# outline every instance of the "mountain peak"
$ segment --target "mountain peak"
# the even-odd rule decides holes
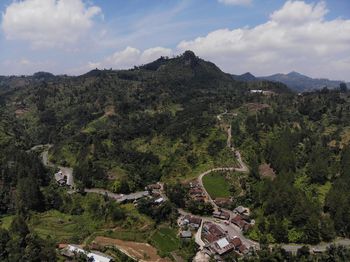
[[[242,81],[255,81],[256,79],[256,77],[252,74],[249,72],[247,72],[241,75],[232,75],[235,80]]]
[[[303,75],[295,71],[291,71],[290,73],[286,74],[287,76],[292,77],[305,77],[305,75]]]
[[[198,58],[193,51],[188,50],[186,51],[185,51],[181,57],[184,59],[185,65],[190,65],[191,67],[195,66],[198,62],[199,59]]]
[[[55,77],[55,75],[51,73],[47,72],[46,72],[41,71],[37,72],[33,74],[33,78],[38,79],[47,79]]]

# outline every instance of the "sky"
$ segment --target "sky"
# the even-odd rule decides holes
[[[125,69],[150,62],[162,56],[172,56],[180,54],[187,50],[193,50],[199,57],[214,62],[226,73],[241,74],[247,72],[260,76],[296,71],[312,77],[350,81],[350,0],[183,0],[0,0],[0,75],[13,75],[32,74],[38,71],[46,71],[58,74],[78,75],[95,68]]]

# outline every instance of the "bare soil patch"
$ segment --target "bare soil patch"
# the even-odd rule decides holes
[[[276,174],[272,167],[268,164],[265,163],[265,164],[260,165],[259,168],[259,175],[260,173],[261,177],[266,178],[272,179],[272,180],[276,178]]]
[[[16,117],[19,117],[28,112],[29,112],[29,110],[24,108],[18,108],[20,109],[16,109],[15,112]]]
[[[244,105],[247,107],[248,111],[252,111],[254,112],[259,111],[263,109],[268,108],[271,106],[267,104],[257,103],[248,103]]]
[[[158,255],[157,252],[156,248],[155,248],[147,243],[143,243],[128,241],[122,241],[122,240],[99,236],[93,241],[97,244],[102,246],[106,246],[111,245],[115,246],[119,249],[124,253],[133,258],[141,262],[168,262],[172,261],[167,258],[163,258]]]

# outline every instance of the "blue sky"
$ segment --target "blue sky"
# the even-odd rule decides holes
[[[2,13],[0,36],[0,75],[15,74],[30,74],[40,70],[56,73],[79,74],[94,68],[127,68],[137,64],[149,62],[161,55],[176,55],[189,48],[199,56],[214,62],[227,73],[242,73],[249,71],[257,75],[264,75],[280,72],[286,73],[294,70],[315,77],[327,77],[335,79],[349,80],[350,62],[350,1],[346,0],[311,1],[257,0],[98,0],[25,0],[19,1],[1,0],[0,7]]]

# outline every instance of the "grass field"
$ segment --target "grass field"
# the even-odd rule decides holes
[[[230,187],[223,174],[215,172],[216,173],[211,173],[203,177],[203,183],[205,188],[209,194],[213,199],[220,197],[224,198],[225,197],[229,197],[230,195],[230,190],[229,192]]]
[[[180,245],[180,241],[177,235],[176,230],[168,227],[161,227],[152,235],[151,240],[152,244],[159,250],[161,255],[166,255],[175,250],[179,249]]]
[[[10,215],[12,216],[8,216],[2,217],[0,219],[0,228],[9,229],[10,226],[14,217],[15,216]]]
[[[58,242],[80,241],[98,229],[98,225],[97,225],[92,221],[85,216],[75,216],[64,214],[58,211],[49,211],[47,212],[33,215],[28,225],[40,236],[44,238],[51,237],[49,238],[53,239]]]

